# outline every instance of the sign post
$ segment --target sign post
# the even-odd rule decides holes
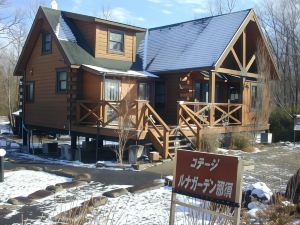
[[[174,225],[176,206],[177,205],[185,206],[194,210],[198,210],[211,215],[231,221],[235,225],[239,224],[240,216],[241,191],[242,175],[242,163],[239,157],[221,155],[201,152],[182,150],[178,150],[176,153],[176,163],[174,173],[172,194],[170,218],[169,223],[170,225]],[[234,209],[234,213],[226,216],[224,213],[215,211],[188,203],[180,201],[176,198],[177,193],[183,195],[222,205],[228,206]]]
[[[6,151],[4,149],[0,149],[0,182],[3,182],[4,180],[4,156],[6,155]]]

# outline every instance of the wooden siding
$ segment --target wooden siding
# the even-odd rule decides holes
[[[123,78],[121,84],[121,99],[131,100],[136,100],[138,97],[138,90],[137,79]]]
[[[98,24],[96,27],[96,40],[95,53],[95,57],[105,58],[110,59],[128,61],[135,61],[136,42],[136,38],[135,34],[131,31],[123,30],[113,27],[105,26],[107,25]],[[124,31],[124,53],[115,53],[109,52],[108,45],[108,33],[110,29],[121,30],[119,31]]]
[[[26,70],[25,81],[35,81],[34,99],[34,103],[25,103],[25,123],[42,127],[47,127],[61,129],[66,129],[68,126],[67,114],[68,116],[68,101],[67,103],[68,94],[56,94],[56,69],[67,67],[55,41],[52,39],[52,53],[50,54],[42,55],[42,35],[40,34],[27,64]],[[43,24],[43,30],[46,31],[50,29]]]
[[[101,77],[97,75],[85,71],[83,74],[82,89],[83,92],[82,93],[83,99],[100,100],[102,94],[101,85]]]
[[[83,36],[84,38],[87,42],[89,46],[93,53],[94,55],[95,53],[95,49],[96,27],[95,23],[91,23],[77,20],[73,20],[75,24]]]

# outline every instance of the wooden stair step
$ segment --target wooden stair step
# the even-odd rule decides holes
[[[169,147],[169,150],[177,149],[188,148],[186,147],[190,148],[190,145],[178,145],[180,146],[175,146]]]

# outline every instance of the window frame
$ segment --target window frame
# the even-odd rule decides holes
[[[51,54],[52,52],[52,34],[49,32],[42,32],[42,55],[44,55]],[[46,52],[45,45],[47,43],[49,42],[46,42],[46,36],[49,35],[50,35],[50,39],[49,43],[50,45],[50,49],[47,51]]]
[[[59,94],[64,94],[68,93],[69,85],[69,74],[67,69],[65,68],[59,68],[61,69],[56,69],[56,93]],[[60,80],[59,77],[60,73],[61,73],[64,72],[66,73],[66,80]],[[60,82],[62,81],[66,81],[66,88],[63,90],[61,90],[61,86]]]
[[[145,81],[142,81],[138,82],[138,99],[141,100],[145,100],[151,102],[152,102],[152,83],[150,82]],[[148,95],[148,99],[141,99],[140,93],[141,89],[141,86],[139,85],[145,85],[146,89],[148,90],[145,90],[149,93],[146,94],[147,93],[143,93],[143,95]]]
[[[25,84],[25,102],[28,103],[34,103],[35,99],[35,81],[27,81]],[[28,86],[29,88],[31,84],[33,88],[32,89],[32,98],[30,98],[28,91]]]
[[[125,53],[125,32],[120,30],[110,29],[108,31],[107,45],[107,49],[109,53],[119,54],[124,55]],[[122,49],[121,51],[115,50],[110,48],[110,44],[111,42],[110,37],[111,33],[120,34],[122,35]],[[113,41],[112,42],[118,43],[120,42]]]
[[[109,79],[105,79],[104,88],[104,97],[105,101],[120,101],[121,97],[121,91],[122,81],[119,79],[111,79],[107,78]],[[118,95],[116,100],[114,100],[108,99],[107,89],[109,84],[109,82],[116,83],[118,84],[118,91],[117,95]]]

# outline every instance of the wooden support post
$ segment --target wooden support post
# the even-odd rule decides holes
[[[145,116],[143,111],[145,110],[145,106],[147,102],[148,101],[140,100],[136,100],[136,130],[143,130],[144,118]]]
[[[246,61],[246,34],[244,30],[242,36],[243,34],[243,68],[246,68],[246,64],[247,66]]]
[[[162,157],[165,159],[167,159],[169,155],[169,136],[170,132],[165,129],[164,128],[163,143],[163,153]]]
[[[241,89],[240,93],[241,91],[240,96],[240,101],[242,105],[241,116],[240,114],[241,121],[241,125],[243,126],[245,122],[245,113],[244,109],[245,111],[244,102],[245,98],[244,94],[245,96],[245,90],[244,92],[245,87],[245,83],[246,79],[247,78],[243,77],[241,79],[240,89]]]
[[[177,111],[177,115],[178,127],[180,128],[182,124],[182,120],[181,117],[182,113],[182,109],[181,104],[183,104],[183,101],[178,101],[177,104],[178,102]]]
[[[76,149],[77,147],[77,136],[72,134],[71,137],[71,149]]]
[[[214,126],[215,114],[215,109],[214,105],[215,101],[215,78],[216,72],[213,70],[212,69],[210,76],[209,84],[210,104],[211,102],[210,107],[210,125],[211,127]]]
[[[22,132],[23,146],[27,146],[28,144],[28,133],[23,127]]]

